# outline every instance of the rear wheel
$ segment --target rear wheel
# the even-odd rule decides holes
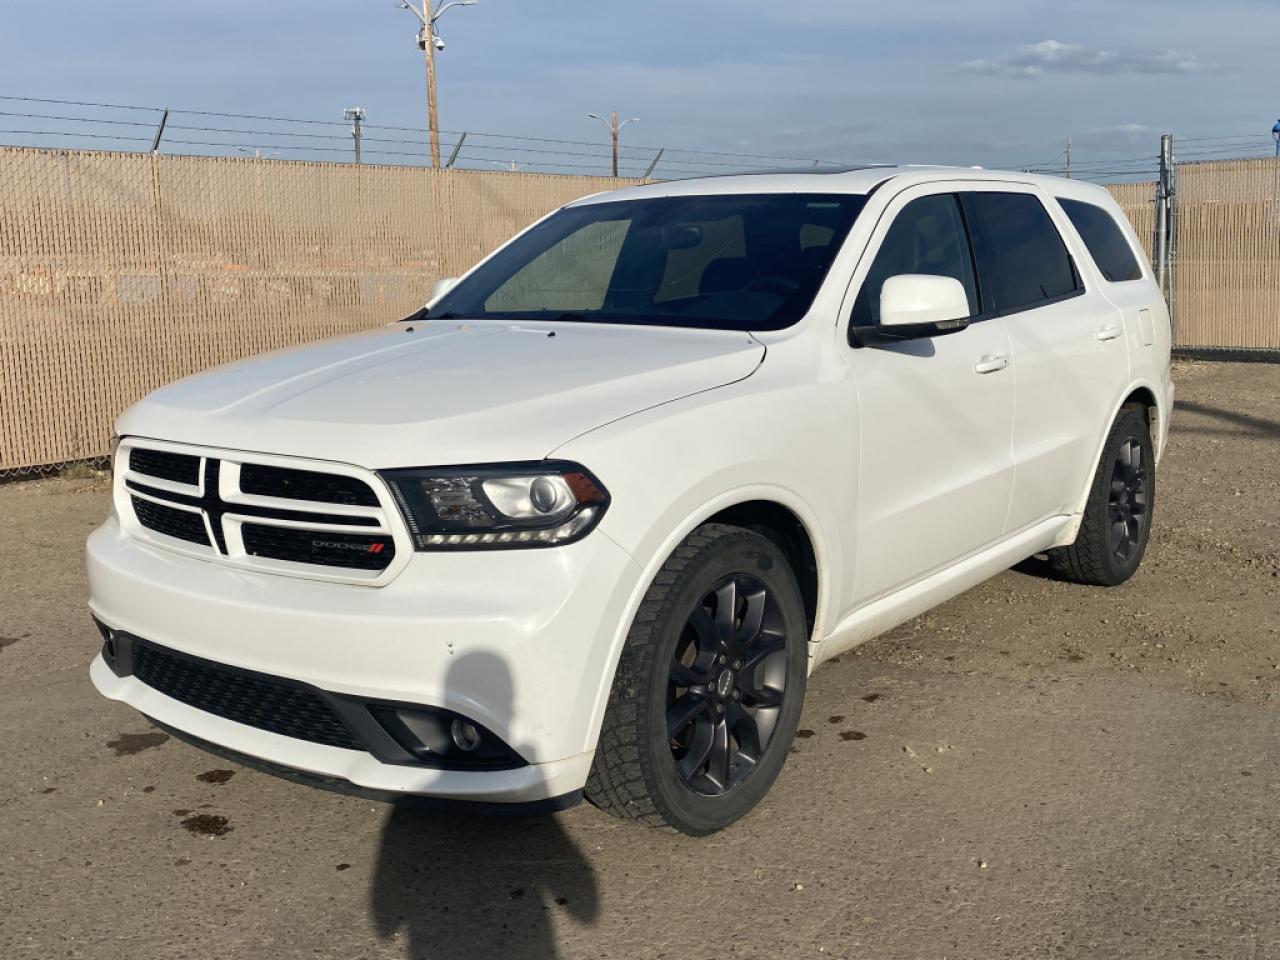
[[[807,627],[799,588],[782,552],[764,536],[736,527],[710,523],[692,532],[661,568],[635,617],[617,671],[586,794],[594,804],[615,815],[696,835],[713,833],[743,816],[763,797],[783,766],[798,723],[807,669]]]
[[[1067,579],[1084,584],[1111,586],[1123,583],[1136,572],[1147,546],[1155,501],[1154,454],[1145,409],[1126,405],[1117,417],[1108,436],[1095,475],[1078,535],[1073,545],[1050,551],[1049,558],[1056,572]]]

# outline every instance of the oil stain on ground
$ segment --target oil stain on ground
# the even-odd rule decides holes
[[[25,634],[16,637],[0,636],[0,650],[2,650],[6,647],[26,638],[30,634]]]
[[[170,739],[167,734],[155,732],[141,734],[121,734],[116,740],[108,741],[106,745],[114,750],[117,757],[137,754],[141,751],[159,746]]]
[[[213,769],[205,772],[196,776],[197,780],[205,783],[216,784],[222,784],[227,782],[235,775],[235,771],[226,769]]]
[[[864,740],[868,737],[863,731],[847,730],[839,733],[840,739],[846,741],[859,741]]]
[[[226,835],[232,829],[227,818],[219,815],[205,814],[195,814],[181,821],[181,825],[190,832],[201,836],[218,837]]]

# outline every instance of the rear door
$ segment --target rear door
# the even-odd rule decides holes
[[[1086,250],[1093,269],[1087,272],[1097,275],[1103,293],[1123,314],[1131,372],[1136,374],[1145,366],[1149,375],[1158,376],[1170,346],[1168,315],[1147,268],[1142,265],[1143,253],[1123,222],[1123,213],[1098,203],[1058,196],[1057,201]]]
[[[1015,404],[1011,443],[1016,479],[1004,532],[1014,533],[1048,517],[1072,512],[1092,473],[1099,443],[1109,423],[1118,387],[1128,380],[1128,358],[1122,314],[1101,292],[1095,278],[1082,272],[1078,263],[1085,255],[1060,210],[1053,210],[1033,186],[1005,185],[964,194],[965,208],[973,228],[984,297],[1006,325],[1011,346]]]
[[[955,185],[937,184],[904,190],[887,206],[854,277],[852,309],[847,315],[854,330],[878,323],[880,291],[888,277],[903,274],[930,274],[952,277],[965,285],[974,322],[964,331],[928,339],[852,346],[844,350],[856,388],[861,430],[856,510],[858,530],[852,581],[845,586],[848,607],[855,607],[938,570],[1001,538],[1013,484],[1013,467],[1010,449],[1014,400],[1009,339],[1001,318],[980,319],[982,306],[968,233]]]

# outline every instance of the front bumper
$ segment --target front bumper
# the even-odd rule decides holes
[[[598,531],[577,544],[543,550],[417,554],[398,577],[384,588],[331,583],[243,571],[169,552],[133,539],[112,519],[88,539],[90,610],[104,624],[194,657],[304,683],[339,695],[444,708],[475,720],[508,744],[528,765],[506,770],[448,770],[382,762],[367,752],[323,745],[228,720],[165,695],[132,676],[117,676],[100,656],[91,665],[91,678],[100,692],[190,736],[265,762],[342,780],[370,790],[499,803],[529,803],[570,794],[584,785],[591,764],[599,710],[612,675],[611,649],[640,572],[627,553]]]

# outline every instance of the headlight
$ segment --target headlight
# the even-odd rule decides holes
[[[570,543],[586,535],[599,521],[610,501],[606,490],[584,467],[563,460],[475,467],[384,470],[380,475],[389,484],[414,538],[417,550],[541,547]]]

